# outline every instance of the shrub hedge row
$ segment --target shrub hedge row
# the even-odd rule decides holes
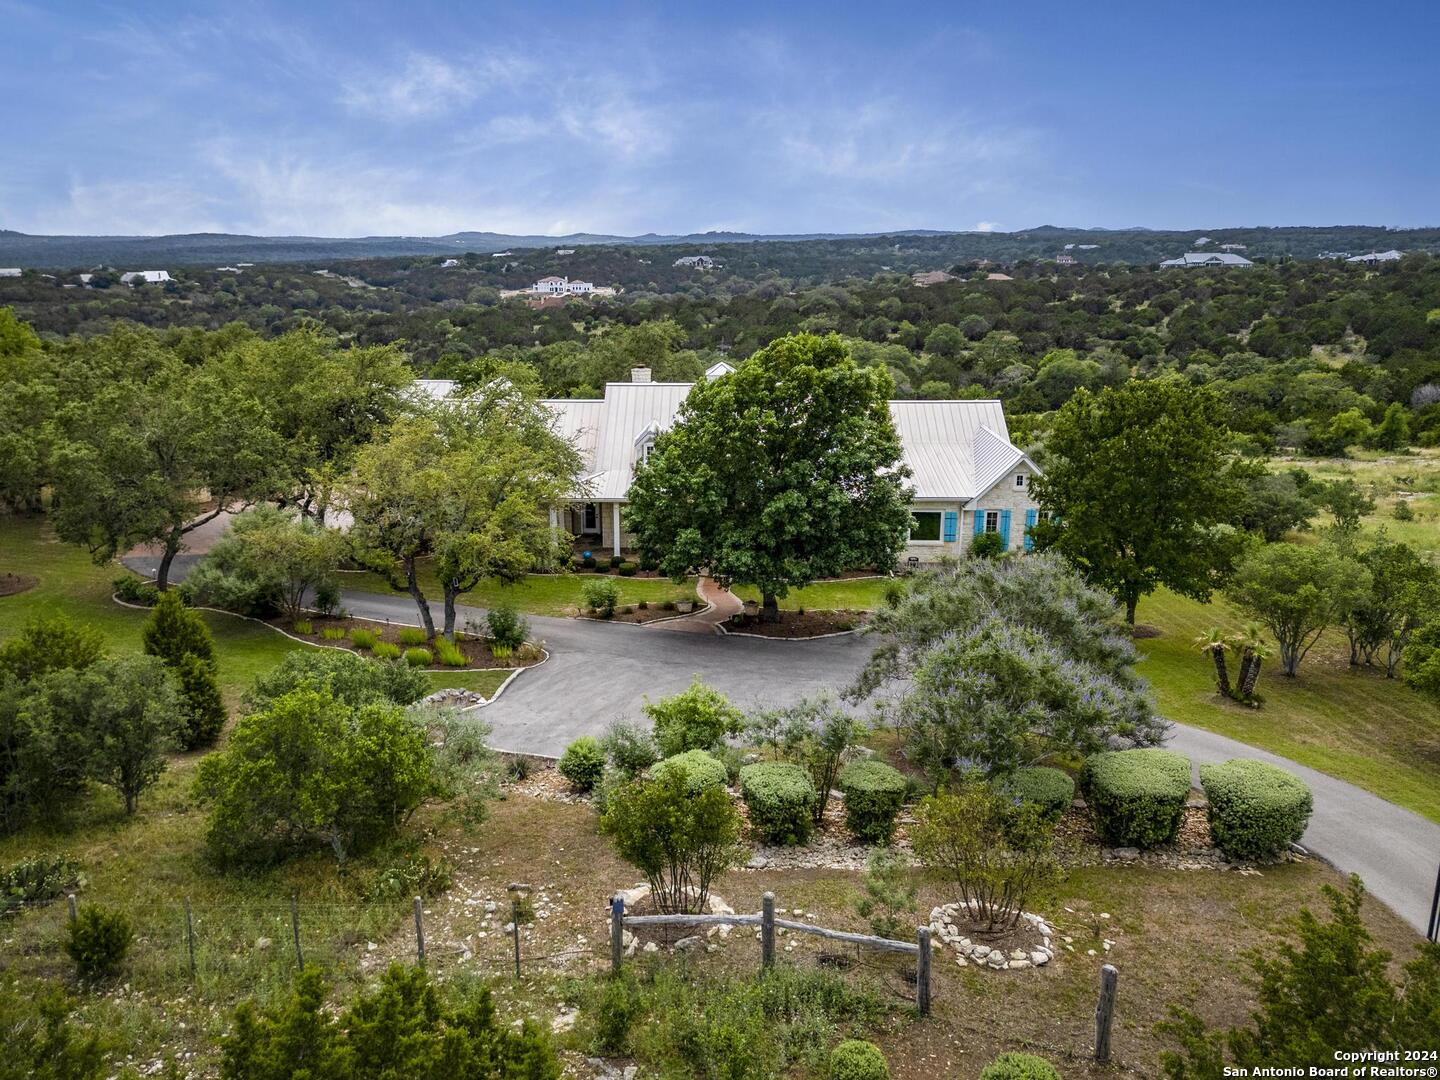
[[[724,764],[713,755],[703,750],[690,750],[664,759],[653,766],[649,771],[651,778],[659,778],[671,770],[682,769],[687,777],[687,790],[692,794],[698,794],[710,788],[725,788],[728,778]]]
[[[1099,753],[1087,759],[1082,774],[1082,790],[1092,810],[1097,830],[1106,842],[1115,846],[1148,848],[1173,840],[1178,832],[1190,788],[1191,769],[1189,759],[1175,752],[1158,749],[1134,749]]]
[[[843,768],[836,783],[843,794],[847,827],[855,837],[863,842],[875,844],[888,844],[894,832],[894,826],[908,789],[904,776],[892,766],[875,759],[866,759],[853,762]]]
[[[761,762],[743,767],[739,774],[741,793],[749,812],[750,822],[768,842],[788,845],[804,843],[809,837],[818,796],[809,772],[799,765],[777,762]]]
[[[1313,808],[1312,795],[1307,785],[1292,773],[1264,762],[1247,759],[1235,759],[1221,764],[1203,765],[1200,770],[1201,784],[1209,802],[1209,821],[1216,845],[1231,859],[1247,860],[1273,858],[1303,835]]]

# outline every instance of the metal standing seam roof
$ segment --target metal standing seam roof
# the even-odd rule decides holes
[[[1026,455],[1009,441],[1003,408],[999,400],[895,401],[888,403],[917,500],[968,500],[984,493]],[[652,428],[657,434],[670,428],[693,383],[607,383],[603,399],[546,399],[545,404],[555,413],[557,433],[573,442],[583,459],[584,489],[576,496],[599,501],[626,501],[635,466],[643,454],[643,433]],[[419,380],[417,386],[432,397],[443,398],[453,391],[454,383],[444,380]]]

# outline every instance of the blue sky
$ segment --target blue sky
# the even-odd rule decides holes
[[[316,235],[437,234],[465,229],[511,232],[866,231],[903,228],[1016,229],[1043,224],[1192,228],[1248,224],[1440,224],[1440,82],[1434,70],[1440,3],[1229,2],[637,4],[106,4],[0,0],[0,227],[47,233],[241,232]]]

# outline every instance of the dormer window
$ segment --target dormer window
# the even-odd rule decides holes
[[[658,421],[652,421],[637,434],[633,442],[636,452],[636,463],[648,460],[649,455],[660,432],[660,425]]]
[[[1027,478],[1025,473],[1015,475],[1015,489],[1025,489],[1027,482]]]

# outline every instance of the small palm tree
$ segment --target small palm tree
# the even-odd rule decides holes
[[[1240,652],[1241,662],[1237,689],[1241,700],[1249,700],[1253,697],[1263,661],[1274,656],[1274,648],[1264,639],[1263,628],[1257,623],[1252,622],[1246,624],[1242,631],[1231,639],[1231,647]]]
[[[1199,651],[1209,653],[1215,666],[1217,687],[1222,696],[1231,697],[1232,693],[1225,653],[1230,640],[1220,627],[1213,627],[1208,631],[1194,638],[1194,644]]]

